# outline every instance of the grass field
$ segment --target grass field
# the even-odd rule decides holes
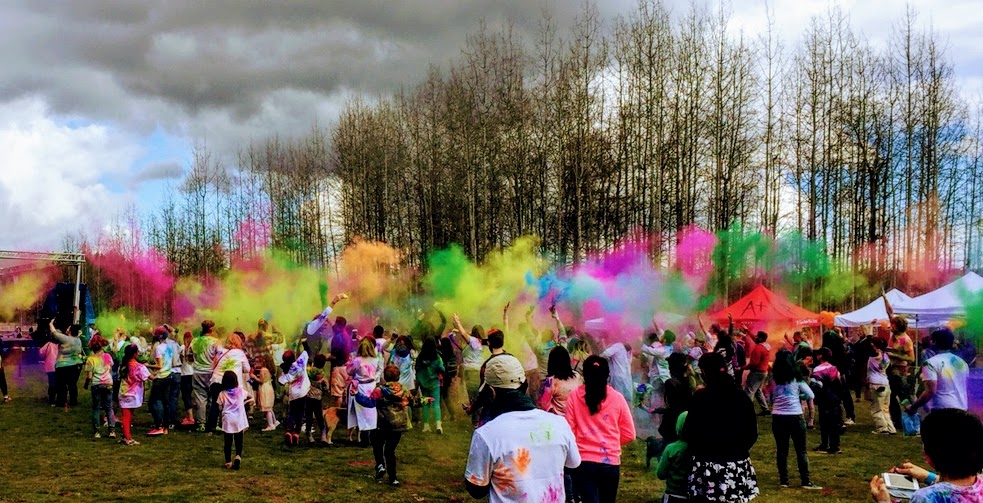
[[[7,368],[13,402],[0,405],[0,501],[240,501],[441,502],[462,502],[471,500],[463,488],[463,473],[471,432],[469,423],[445,421],[445,435],[423,434],[417,428],[406,435],[397,452],[402,487],[395,488],[373,481],[371,449],[351,446],[286,448],[278,433],[261,433],[258,419],[246,433],[242,471],[234,472],[222,468],[222,437],[181,431],[157,438],[144,437],[151,419],[145,406],[135,416],[134,435],[143,445],[124,448],[108,438],[92,439],[88,392],[80,390],[80,406],[67,413],[41,402],[43,374],[33,366],[19,379],[14,368]],[[814,482],[827,488],[821,492],[779,488],[769,418],[759,418],[759,439],[751,454],[761,492],[757,502],[868,501],[867,482],[871,476],[907,458],[917,462],[922,459],[919,439],[871,435],[871,420],[866,403],[858,403],[859,422],[843,438],[843,454],[834,456],[817,454],[809,456]],[[642,441],[631,444],[623,461],[619,502],[650,502],[660,500],[664,484],[644,468]],[[809,431],[809,449],[818,443],[818,431]],[[792,480],[797,480],[793,452],[790,456]],[[344,434],[336,431],[335,441]]]

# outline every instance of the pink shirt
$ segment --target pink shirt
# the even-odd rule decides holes
[[[44,371],[47,373],[55,372],[55,367],[59,352],[59,345],[52,342],[48,342],[38,351],[44,360]]]
[[[629,443],[634,440],[636,434],[630,408],[625,398],[608,384],[606,397],[600,405],[599,411],[592,416],[585,401],[585,387],[581,386],[572,392],[568,398],[564,415],[574,434],[582,460],[612,465],[620,465],[621,446]]]

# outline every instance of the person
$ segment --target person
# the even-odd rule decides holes
[[[53,338],[59,343],[59,354],[55,366],[55,370],[57,386],[57,394],[56,401],[58,406],[63,406],[67,413],[70,407],[77,406],[78,384],[85,358],[82,348],[82,344],[79,338],[79,325],[70,326],[67,333],[57,330],[53,318],[49,323],[49,330]]]
[[[390,354],[389,363],[396,366],[400,371],[400,376],[399,380],[404,390],[413,395],[416,389],[416,373],[415,364],[418,356],[417,352],[413,346],[413,340],[408,336],[399,336]],[[411,411],[407,408],[407,428],[412,429]]]
[[[305,412],[306,397],[311,385],[307,371],[308,354],[305,349],[296,357],[293,351],[288,349],[282,354],[281,374],[277,382],[286,386],[288,403],[288,409],[286,423],[286,430],[284,434],[286,444],[294,446],[299,445],[299,436]]]
[[[368,407],[359,402],[356,395],[361,394],[366,397],[370,396],[382,374],[382,368],[378,357],[375,351],[375,340],[369,337],[360,340],[357,350],[356,357],[349,360],[347,369],[351,379],[351,384],[349,390],[350,399],[348,405],[348,430],[358,429],[360,434],[376,429],[377,424],[377,410],[373,407]]]
[[[665,382],[670,378],[667,358],[673,353],[673,345],[676,337],[672,331],[661,331],[653,318],[653,326],[655,331],[648,335],[648,344],[643,344],[640,350],[641,354],[649,358],[649,365],[648,378],[653,391],[649,410],[653,411],[664,406]]]
[[[624,397],[627,402],[631,403],[634,398],[634,386],[630,371],[631,361],[631,347],[627,344],[619,342],[615,342],[606,348],[599,356],[608,359],[612,387]]]
[[[683,440],[679,439],[668,444],[662,452],[656,468],[656,474],[659,479],[666,481],[666,487],[662,503],[688,501],[687,481],[692,467],[692,459],[689,453],[688,444]],[[684,411],[676,419],[675,427],[678,437],[684,426],[688,412]]]
[[[58,383],[56,375],[56,366],[60,350],[59,345],[52,337],[41,347],[39,354],[43,360],[43,368],[47,377],[47,399],[49,404],[53,407],[57,406]]]
[[[513,355],[501,354],[486,361],[484,381],[479,392],[487,392],[492,399],[488,406],[490,419],[473,432],[464,475],[465,488],[474,499],[487,498],[490,503],[501,503],[526,501],[565,502],[564,468],[577,468],[582,461],[572,430],[565,419],[538,409],[527,392],[524,366]]]
[[[423,343],[420,354],[416,362],[416,376],[420,386],[421,398],[424,402],[422,410],[423,433],[431,432],[430,422],[431,418],[435,421],[435,429],[438,434],[443,434],[440,404],[440,383],[445,370],[443,362],[438,353],[436,342],[433,338],[427,338]]]
[[[867,370],[868,360],[872,353],[873,336],[874,326],[877,320],[873,320],[871,324],[864,324],[861,328],[861,334],[856,340],[849,344],[849,351],[853,358],[853,367],[850,373],[851,380],[850,387],[857,400],[865,396],[868,391],[867,374]],[[843,423],[847,425],[854,425],[856,418],[855,417],[848,417]],[[849,399],[853,402],[853,397]]]
[[[170,413],[169,394],[173,361],[172,348],[166,344],[168,329],[162,325],[154,328],[152,353],[154,358],[153,362],[147,367],[153,370],[151,392],[149,402],[150,409],[153,419],[153,428],[147,432],[148,436],[166,435],[168,431]]]
[[[896,429],[890,415],[889,403],[891,399],[891,393],[887,370],[890,364],[890,358],[886,351],[887,344],[883,339],[877,338],[872,341],[871,355],[868,359],[867,372],[867,381],[870,388],[871,413],[874,421],[875,428],[874,433],[887,434],[896,434]]]
[[[103,350],[109,345],[108,341],[100,336],[96,336],[90,339],[89,346],[91,353],[84,365],[85,379],[83,389],[91,389],[92,399],[92,419],[94,438],[101,438],[100,429],[102,422],[102,414],[105,414],[110,438],[116,438],[116,420],[113,407],[112,395],[113,389],[113,380],[112,376],[113,358]]]
[[[264,367],[269,369],[275,367],[273,354],[272,339],[269,334],[269,324],[266,320],[261,318],[257,323],[257,332],[249,336],[246,340],[243,348],[251,362],[255,362],[257,358],[262,359],[264,363]]]
[[[313,358],[311,365],[307,369],[310,386],[305,401],[306,419],[305,419],[308,441],[311,445],[315,443],[314,431],[319,432],[320,444],[327,444],[327,432],[324,417],[322,413],[322,400],[323,392],[328,388],[328,382],[323,371],[328,358],[322,353],[318,353]]]
[[[12,401],[8,393],[8,387],[5,372],[3,368],[3,355],[7,353],[3,352],[2,342],[0,342],[0,394],[2,394],[4,403],[8,403]]]
[[[201,322],[201,331],[194,338],[191,344],[191,350],[194,359],[193,366],[193,381],[192,392],[194,404],[194,417],[198,432],[206,431],[207,412],[211,409],[212,398],[209,392],[213,370],[213,362],[219,351],[219,342],[215,335],[215,322],[206,319]]]
[[[235,372],[237,381],[246,392],[246,383],[244,377],[249,375],[251,368],[248,358],[242,348],[244,343],[244,334],[238,330],[228,335],[226,342],[227,349],[217,355],[214,361],[209,390],[209,396],[211,403],[206,420],[205,431],[213,432],[217,426],[220,409],[217,402],[219,393],[223,390],[222,383],[226,371]]]
[[[806,427],[800,397],[805,396],[812,400],[815,395],[808,385],[797,377],[795,366],[790,352],[781,349],[776,355],[772,371],[775,385],[772,394],[772,430],[776,445],[776,459],[780,487],[789,487],[788,462],[789,440],[793,445],[802,488],[807,489],[821,489],[811,482],[806,447]]]
[[[944,408],[931,411],[921,424],[921,437],[925,457],[937,474],[908,462],[891,469],[891,472],[909,476],[918,481],[922,486],[911,496],[910,503],[975,502],[983,501],[983,449],[983,424],[977,415],[958,409]],[[884,480],[880,475],[875,475],[870,481],[870,489],[873,500],[877,503],[891,503],[892,499]]]
[[[567,346],[568,351],[570,355],[572,368],[574,372],[582,375],[582,370],[583,362],[590,354],[587,342],[584,338],[575,338],[570,339]]]
[[[743,369],[748,371],[744,390],[752,400],[756,400],[761,410],[759,415],[766,416],[771,413],[765,397],[763,388],[767,379],[769,370],[769,351],[767,345],[767,333],[763,331],[758,331],[754,339],[748,334],[743,335],[745,347],[747,348],[748,360]]]
[[[183,344],[179,348],[181,361],[180,374],[180,389],[185,415],[180,424],[184,426],[193,426],[195,422],[194,417],[194,410],[192,392],[193,388],[194,366],[193,368],[194,357],[191,347],[193,336],[190,331],[186,331],[183,335]]]
[[[573,473],[574,490],[584,503],[608,503],[616,500],[620,476],[621,454],[622,447],[635,439],[635,429],[630,407],[624,397],[608,384],[610,373],[608,361],[602,357],[589,356],[584,364],[584,384],[575,390],[567,400],[565,417],[575,438],[582,462]]]
[[[330,398],[328,403],[329,407],[343,407],[347,406],[343,402],[347,387],[350,380],[347,370],[348,353],[342,348],[331,348],[331,362],[332,366],[331,371],[329,389]]]
[[[758,495],[756,474],[750,460],[750,450],[756,441],[758,434],[754,407],[750,399],[735,383],[728,371],[727,360],[718,352],[711,352],[700,358],[699,365],[705,386],[694,393],[690,402],[689,412],[680,436],[688,445],[693,457],[693,464],[688,481],[688,495],[691,499],[722,502],[745,503]],[[720,420],[727,417],[727,427],[722,427]]]
[[[243,448],[244,432],[248,427],[248,417],[246,413],[245,404],[247,400],[246,391],[239,381],[237,373],[231,370],[226,370],[223,374],[221,385],[222,390],[216,400],[221,408],[221,427],[223,432],[224,442],[225,467],[236,470],[240,468]],[[232,459],[232,448],[234,442],[235,448],[235,457]]]
[[[122,427],[123,437],[120,442],[130,446],[140,444],[132,436],[131,428],[133,415],[133,410],[142,406],[144,397],[144,383],[150,376],[150,372],[145,365],[136,360],[140,348],[136,345],[130,344],[125,347],[123,357],[120,364],[119,374],[121,383],[120,390],[120,406],[122,414]]]
[[[665,390],[665,407],[663,413],[663,420],[658,430],[663,439],[663,443],[667,444],[678,440],[677,418],[688,410],[693,391],[689,376],[690,372],[689,355],[682,353],[673,353],[668,359],[670,379],[666,381]]]
[[[446,416],[450,421],[454,421],[456,414],[450,400],[452,393],[456,396],[460,381],[459,372],[458,370],[460,365],[459,356],[455,351],[453,343],[453,333],[452,335],[440,337],[438,341],[438,348],[440,355],[445,367],[445,378],[441,383],[441,404],[445,409]]]
[[[372,433],[373,452],[376,465],[375,480],[380,480],[388,473],[390,485],[396,487],[400,485],[397,474],[397,462],[395,452],[403,434],[408,428],[408,417],[406,410],[410,395],[409,391],[404,388],[400,379],[401,371],[397,366],[389,365],[383,371],[384,382],[377,385],[371,396],[375,400],[378,413],[377,429]]]
[[[257,394],[257,401],[259,410],[264,414],[268,425],[261,430],[266,432],[275,430],[279,424],[274,413],[275,393],[272,382],[272,374],[269,368],[266,366],[268,362],[265,358],[259,357],[254,360],[252,368],[252,372],[259,384],[259,388]]]
[[[488,358],[488,350],[484,348],[486,335],[484,329],[479,325],[474,325],[470,331],[465,331],[456,312],[452,317],[456,328],[454,341],[455,347],[459,349],[461,353],[462,362],[461,366],[464,385],[468,393],[469,402],[473,403],[477,400],[480,383],[480,374],[483,363]]]
[[[954,335],[947,327],[934,331],[931,335],[932,343],[937,351],[936,355],[924,362],[921,371],[921,379],[925,389],[912,404],[905,411],[910,414],[916,413],[923,405],[929,413],[934,410],[945,408],[953,408],[963,410],[968,410],[967,384],[969,369],[965,360],[953,353]]]
[[[181,344],[177,342],[178,330],[165,324],[164,327],[168,329],[168,336],[164,341],[170,350],[172,360],[170,378],[171,379],[168,390],[168,401],[167,399],[169,413],[166,417],[169,428],[173,429],[181,422],[179,418],[179,400],[181,395],[182,375],[183,360],[181,350]]]
[[[543,384],[539,405],[545,411],[564,416],[568,397],[584,383],[580,374],[571,369],[571,356],[561,344],[550,350],[546,378]]]
[[[811,382],[814,386],[815,402],[818,410],[820,433],[820,444],[813,450],[833,454],[838,454],[842,452],[840,448],[840,435],[844,424],[842,420],[842,403],[850,400],[849,393],[844,390],[838,368],[831,363],[832,351],[826,346],[814,352],[818,363],[813,372]]]
[[[486,343],[489,349],[490,355],[482,364],[479,369],[478,376],[478,380],[479,386],[476,392],[476,398],[469,404],[465,406],[465,412],[472,416],[472,422],[476,427],[481,425],[488,421],[492,415],[491,409],[489,407],[492,400],[490,389],[483,386],[485,370],[488,363],[496,358],[504,355],[508,355],[504,348],[504,333],[500,330],[494,328],[488,331]]]
[[[888,311],[891,316],[891,339],[885,351],[891,360],[888,375],[890,395],[889,404],[890,417],[896,429],[902,425],[901,402],[912,402],[914,398],[910,379],[911,369],[915,362],[915,355],[914,344],[910,336],[906,334],[908,326],[907,320],[899,316],[893,316],[893,311]]]

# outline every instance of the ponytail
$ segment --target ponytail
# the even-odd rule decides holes
[[[583,372],[585,392],[585,402],[591,415],[595,415],[599,412],[602,402],[606,399],[609,374],[610,374],[608,361],[604,358],[595,355],[591,355],[586,358],[583,363]]]

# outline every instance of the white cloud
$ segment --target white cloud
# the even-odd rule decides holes
[[[0,185],[0,249],[57,250],[65,234],[76,230],[95,231],[130,200],[127,195],[114,192],[112,185],[125,182],[129,169],[142,152],[137,138],[106,126],[95,124],[74,125],[71,120],[57,121],[51,117],[44,102],[37,98],[26,98],[3,104],[0,108]]]

